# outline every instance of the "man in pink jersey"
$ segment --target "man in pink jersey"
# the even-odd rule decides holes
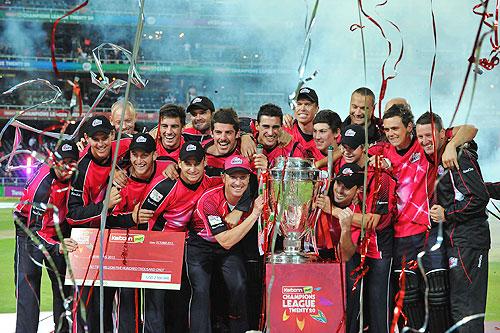
[[[334,150],[334,160],[338,160],[341,156],[341,152],[338,148],[338,143],[341,137],[340,132],[342,123],[339,115],[335,112],[328,109],[318,111],[313,121],[313,138],[316,146],[316,150],[312,151],[313,157],[317,163],[327,157],[329,147],[332,146]]]
[[[477,154],[474,150],[463,147],[458,155],[458,162],[461,169],[448,169],[444,167],[441,158],[444,150],[448,143],[446,137],[441,118],[437,114],[426,112],[416,121],[416,131],[418,140],[424,151],[427,158],[439,177],[436,185],[431,190],[436,192],[430,199],[431,204],[430,215],[433,222],[441,225],[445,232],[445,243],[441,247],[446,250],[445,254],[447,269],[441,270],[449,274],[443,276],[443,282],[447,282],[449,276],[449,292],[451,309],[447,301],[448,290],[443,288],[435,292],[431,283],[429,293],[429,304],[441,306],[430,306],[431,318],[437,313],[442,321],[446,319],[444,311],[451,310],[452,322],[443,322],[443,329],[467,316],[485,312],[488,280],[488,251],[491,245],[490,234],[486,209],[489,199],[477,160]],[[459,332],[484,332],[484,321],[482,317],[459,326]]]
[[[442,252],[436,251],[428,251],[430,247],[425,247],[427,238],[427,244],[433,245],[437,236],[436,230],[431,230],[431,222],[429,216],[429,202],[428,193],[429,183],[434,184],[428,173],[429,165],[422,148],[419,144],[414,133],[414,124],[413,115],[407,105],[395,104],[385,112],[383,117],[385,134],[390,144],[385,146],[383,154],[383,168],[397,179],[397,200],[398,216],[394,228],[394,253],[395,283],[399,278],[403,263],[405,263],[406,280],[404,306],[403,312],[408,316],[408,326],[418,328],[422,326],[425,316],[423,294],[424,287],[423,280],[417,269],[410,269],[419,252],[426,251],[423,261],[424,267],[430,286],[434,284],[436,289],[445,287],[442,284],[444,273],[433,273],[439,269],[447,266]],[[450,144],[446,149],[451,149],[473,139],[475,132],[469,130],[471,126],[463,126],[446,131]],[[430,326],[434,323],[439,327],[440,323],[431,319]]]
[[[256,141],[263,146],[263,153],[267,158],[271,169],[274,165],[275,159],[280,156],[301,156],[302,149],[299,146],[298,142],[291,141],[284,145],[280,142],[280,136],[282,135],[283,127],[283,114],[282,110],[279,106],[269,103],[261,106],[257,115],[257,119],[255,124],[256,130]]]
[[[313,138],[313,120],[319,109],[319,101],[318,96],[314,89],[308,87],[304,87],[299,90],[294,110],[294,119],[290,127],[284,127],[285,130],[293,136],[293,141],[298,143],[307,154],[312,158],[313,151],[316,150],[315,144]]]
[[[185,125],[186,115],[184,109],[180,106],[172,104],[167,104],[160,107],[158,128],[156,136],[157,145],[156,150],[159,160],[168,159],[176,162],[179,156],[180,148],[184,142],[182,135],[182,131]]]
[[[143,194],[139,210],[146,210],[153,213],[149,216],[142,216],[140,222],[147,222],[148,230],[163,232],[186,232],[188,224],[192,216],[196,203],[206,189],[221,183],[220,177],[210,177],[206,175],[204,170],[205,162],[205,151],[199,142],[185,142],[180,149],[178,162],[180,171],[179,178],[174,180],[160,176],[154,179],[148,186]],[[144,299],[145,304],[144,327],[144,332],[164,332],[169,325],[174,332],[183,332],[187,330],[187,311],[189,296],[189,288],[187,278],[183,269],[183,277],[180,291],[173,291],[146,289]],[[172,320],[167,320],[165,316],[171,311],[174,315]]]
[[[350,291],[358,275],[353,272],[360,264],[362,255],[366,255],[365,266],[370,269],[364,281],[364,287],[365,306],[362,310],[365,315],[364,326],[375,332],[389,332],[393,292],[389,283],[392,271],[393,223],[395,215],[396,198],[394,193],[396,182],[386,173],[377,172],[373,167],[368,166],[367,173],[366,207],[363,215],[361,203],[363,199],[363,176],[365,164],[367,157],[364,147],[365,141],[365,133],[364,128],[358,125],[348,125],[343,129],[341,142],[343,155],[340,161],[333,187],[333,203],[332,216],[338,221],[341,210],[345,206],[340,203],[354,194],[352,181],[357,179],[361,182],[357,185],[358,193],[355,198],[352,221],[349,231],[355,236],[352,241],[353,246],[345,248],[346,243],[341,244],[342,254],[346,263],[346,275],[348,298],[347,332],[359,332],[359,322],[356,318],[360,310],[359,299],[359,289],[354,292]],[[328,209],[330,200],[328,196],[320,195],[317,204],[324,209]],[[366,233],[366,238],[369,239],[368,247],[362,247],[360,236],[362,225]],[[349,248],[356,249],[355,253],[349,250]],[[339,230],[337,237],[342,238]]]
[[[226,160],[224,165],[223,184],[206,191],[199,200],[191,223],[186,253],[187,270],[192,289],[192,297],[190,307],[190,332],[212,332],[210,316],[210,283],[215,269],[221,269],[228,292],[229,302],[229,327],[231,332],[245,332],[249,328],[247,316],[247,295],[246,284],[245,256],[240,245],[242,240],[252,228],[263,208],[263,199],[260,195],[254,202],[252,211],[244,213],[238,224],[232,227],[226,222],[226,217],[237,205],[249,185],[251,169],[249,161],[244,157],[236,155]]]

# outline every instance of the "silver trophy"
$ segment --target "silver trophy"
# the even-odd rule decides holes
[[[314,167],[314,161],[311,159],[305,159],[293,157],[278,157],[274,168],[270,170],[271,180],[270,197],[271,203],[271,207],[277,207],[276,216],[276,226],[279,225],[279,231],[284,237],[283,245],[284,251],[278,254],[271,254],[270,261],[276,263],[302,263],[310,261],[309,257],[302,252],[302,239],[307,232],[311,231],[312,225],[310,215],[316,181],[319,177],[320,171]]]

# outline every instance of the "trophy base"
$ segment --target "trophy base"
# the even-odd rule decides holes
[[[318,261],[317,255],[311,254],[306,254],[302,252],[292,253],[288,253],[284,251],[277,254],[273,254],[268,257],[267,262],[275,264],[298,264],[309,263]]]

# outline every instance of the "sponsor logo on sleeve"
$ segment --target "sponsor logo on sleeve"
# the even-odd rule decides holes
[[[155,189],[153,189],[150,194],[149,196],[153,201],[158,202],[163,198],[163,195]]]
[[[211,227],[216,227],[222,224],[223,224],[223,222],[220,216],[209,215],[208,217],[208,221]]]

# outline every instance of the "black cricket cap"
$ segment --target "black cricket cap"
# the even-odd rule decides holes
[[[347,126],[343,129],[341,135],[341,144],[346,145],[353,149],[357,149],[361,145],[365,145],[365,134],[364,129],[361,125],[352,124]]]
[[[188,159],[192,157],[198,162],[201,162],[205,157],[205,151],[201,144],[199,142],[193,141],[188,141],[190,142],[185,142],[181,147],[179,155],[179,159],[182,161],[186,161]]]
[[[346,187],[350,189],[354,186],[362,186],[364,181],[364,175],[363,170],[360,166],[355,163],[347,163],[342,166],[336,176],[334,180],[343,183]]]
[[[300,89],[297,97],[297,100],[304,99],[306,99],[317,104],[319,104],[319,101],[318,96],[314,89],[306,87],[304,87]]]
[[[86,123],[86,132],[88,136],[92,137],[99,132],[103,132],[103,133],[107,134],[111,133],[112,130],[114,130],[114,126],[112,125],[107,117],[100,115],[98,116],[94,116],[89,119]]]
[[[57,160],[62,160],[67,158],[71,158],[71,160],[76,161],[78,161],[79,157],[79,151],[77,147],[76,143],[70,140],[63,140],[60,144],[55,153],[55,156]]]
[[[214,113],[215,109],[213,102],[207,97],[203,96],[198,96],[194,98],[193,98],[190,103],[186,110],[187,112],[191,112],[191,111],[196,109],[209,110]]]
[[[155,151],[156,151],[156,143],[153,137],[148,133],[138,133],[133,135],[129,148],[130,151],[135,150],[141,150],[147,153],[151,153]]]

